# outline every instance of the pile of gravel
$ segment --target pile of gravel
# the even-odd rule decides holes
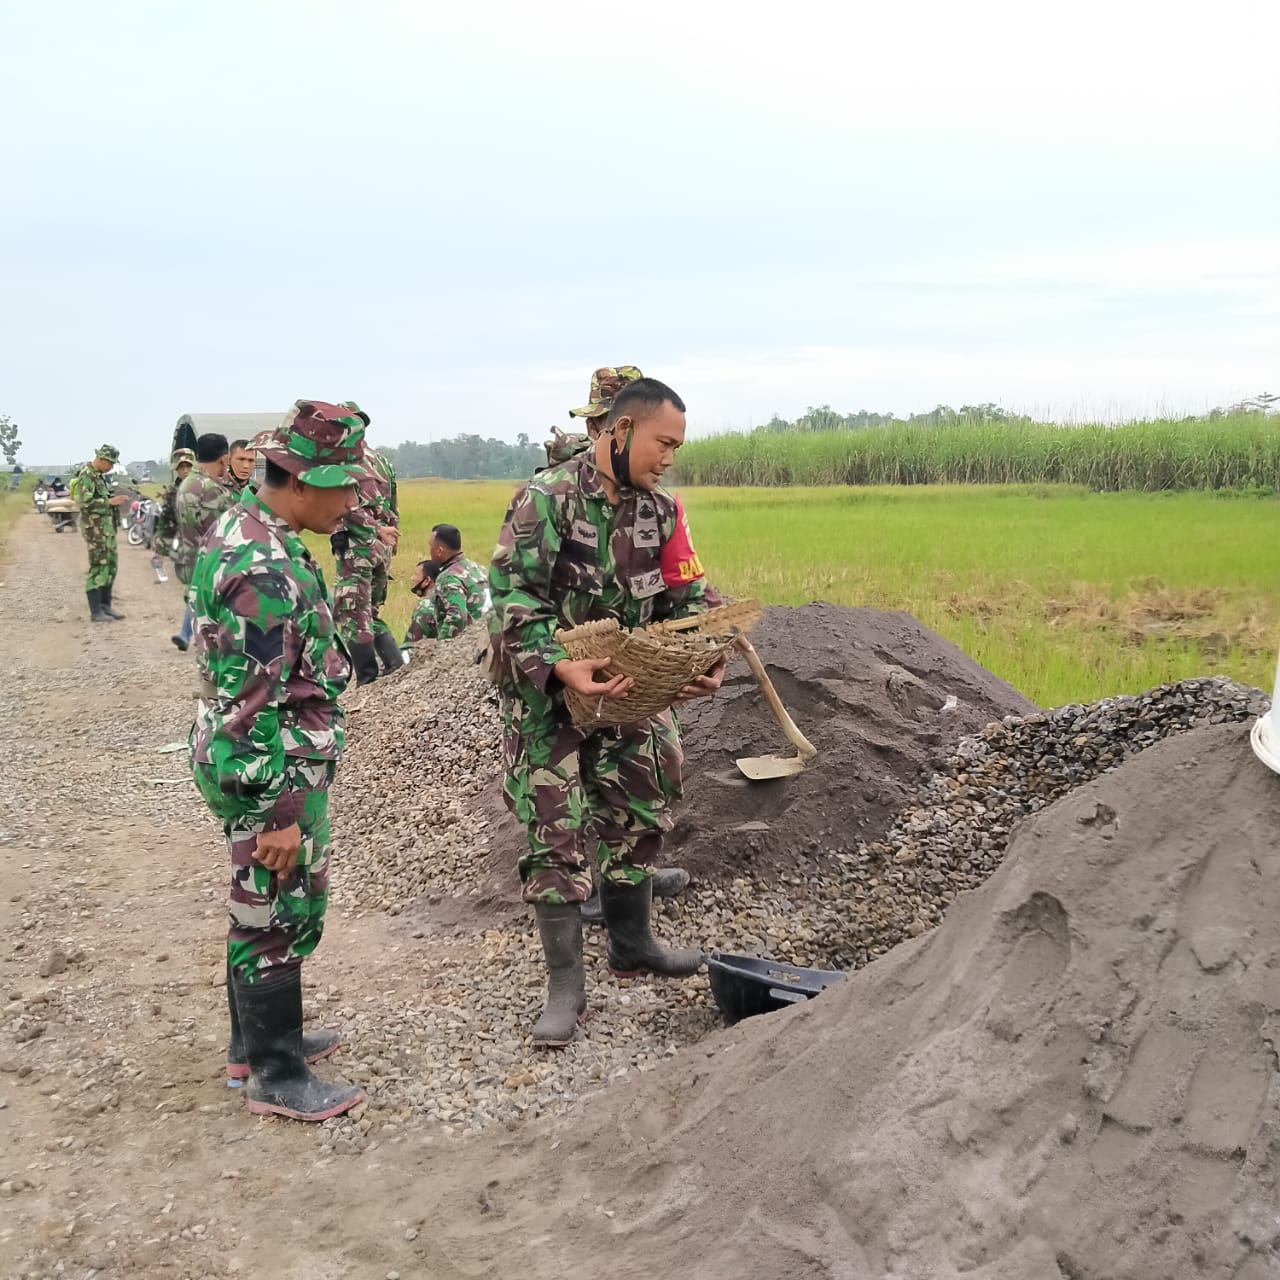
[[[395,915],[423,896],[490,894],[498,890],[485,880],[488,823],[474,799],[500,772],[500,723],[495,689],[478,673],[476,636],[465,634],[453,640],[418,647],[411,667],[366,687],[351,689],[342,699],[348,711],[348,748],[337,776],[331,805],[336,846],[342,851],[337,901],[359,910],[386,910]]]
[[[499,720],[492,693],[473,666],[474,644],[465,638],[429,649],[409,671],[351,694],[351,740],[333,804],[341,863],[338,902],[398,914],[396,944],[406,970],[420,973],[420,985],[389,1023],[386,1011],[335,992],[316,995],[333,1006],[353,1045],[343,1069],[369,1086],[373,1131],[423,1115],[462,1132],[558,1110],[607,1083],[650,1068],[720,1025],[705,976],[686,982],[619,982],[608,975],[601,932],[589,929],[586,955],[592,1016],[573,1046],[558,1054],[536,1054],[527,1037],[543,998],[545,977],[528,910],[520,908],[514,863],[492,848],[485,788],[499,772]],[[841,832],[799,861],[699,882],[679,900],[658,905],[658,933],[712,950],[768,955],[800,964],[855,969],[936,925],[958,893],[981,885],[999,865],[1016,822],[1170,735],[1192,728],[1252,719],[1269,705],[1262,692],[1221,679],[1199,679],[1096,703],[1001,719],[958,741],[931,780],[917,786],[882,838],[865,841]],[[348,1139],[337,1125],[323,1140],[341,1151]]]
[[[1090,704],[1072,704],[1026,717],[1009,716],[962,740],[944,766],[899,814],[885,837],[827,857],[823,871],[790,888],[787,898],[811,933],[804,947],[781,948],[798,962],[843,968],[860,967],[900,942],[936,926],[958,893],[980,886],[1001,863],[1014,825],[1081,785],[1116,768],[1160,740],[1191,729],[1253,720],[1269,708],[1270,699],[1260,690],[1222,678],[1199,678],[1163,685],[1142,694],[1118,696]],[[752,887],[767,898],[769,889],[757,879]]]

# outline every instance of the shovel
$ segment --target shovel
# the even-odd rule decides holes
[[[743,654],[769,706],[787,739],[797,748],[797,757],[784,757],[773,755],[737,759],[736,764],[745,777],[753,781],[768,780],[794,776],[802,772],[810,760],[817,755],[816,749],[800,731],[784,707],[774,686],[754,649],[746,638],[740,636],[736,643]]]
[[[737,768],[751,781],[770,780],[793,776],[802,772],[808,763],[817,753],[816,749],[799,730],[785,708],[756,652],[744,635],[737,635],[735,646],[743,653],[756,680],[783,732],[798,752],[797,757],[782,757],[774,755],[736,759]],[[663,630],[675,632],[691,629],[697,622],[696,616],[659,624]]]

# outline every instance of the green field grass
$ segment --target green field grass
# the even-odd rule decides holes
[[[0,477],[0,482],[3,486],[0,490],[0,554],[2,554],[8,537],[20,517],[27,512],[34,510],[31,494],[35,484],[34,479],[25,480],[19,490],[11,490],[8,486],[10,477],[6,474]]]
[[[915,486],[874,488],[687,488],[684,493],[698,550],[713,579],[727,591],[787,605],[815,600],[907,610],[1045,706],[1132,691],[1181,677],[1221,672],[1269,688],[1280,631],[1280,504],[1274,500],[1202,493],[1094,493],[1082,488],[1009,486]],[[407,588],[415,560],[425,556],[430,526],[443,521],[459,525],[469,555],[487,563],[513,487],[507,482],[405,482],[400,489],[404,538],[386,616],[402,632],[414,602]]]
[[[837,431],[757,431],[691,440],[681,451],[678,466],[681,482],[688,485],[977,484],[1043,483],[1083,485],[1098,490],[1262,489],[1280,492],[1280,415],[1241,411],[1214,418],[1139,421],[1117,426],[1102,424],[1062,425],[1025,421],[967,421],[933,425],[915,423]]]

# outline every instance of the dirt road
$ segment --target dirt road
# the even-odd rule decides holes
[[[313,1127],[252,1120],[223,1077],[225,994],[219,972],[224,923],[224,848],[189,783],[184,754],[159,749],[184,740],[192,709],[193,665],[168,641],[182,610],[179,585],[152,583],[147,554],[122,546],[116,605],[127,620],[95,627],[87,621],[82,587],[85,544],[30,515],[16,529],[0,578],[0,846],[6,872],[0,917],[0,1276],[386,1276],[455,1274],[423,1260],[427,1238],[412,1236],[433,1208],[432,1182],[452,1180],[433,1152],[440,1126],[342,1121],[321,1135]],[[407,925],[381,917],[347,919],[339,908],[307,977],[314,1011],[348,1025],[358,1011],[375,1024],[409,1015],[419,966],[404,959]],[[413,1208],[353,1210],[353,1191],[383,1178],[414,1189]],[[466,1275],[501,1274],[469,1264]]]
[[[644,1151],[655,1118],[646,1102],[634,1131],[610,1121],[602,1144],[588,1151],[576,1115],[495,1123],[479,1137],[457,1137],[448,1121],[450,1074],[483,1058],[457,1023],[477,1000],[469,984],[485,936],[413,915],[357,914],[343,904],[341,850],[334,865],[337,887],[321,949],[307,967],[308,1017],[340,1027],[352,1042],[324,1070],[381,1087],[378,1107],[319,1127],[250,1117],[225,1081],[225,847],[192,787],[182,750],[193,708],[194,664],[168,641],[182,613],[179,586],[153,583],[147,555],[123,544],[115,600],[124,622],[90,625],[83,597],[84,542],[31,515],[14,532],[0,575],[0,847],[7,874],[0,904],[0,1277],[91,1279],[262,1277],[277,1280],[545,1277],[596,1275],[600,1259],[618,1251],[619,1225],[597,1186],[599,1152]],[[614,1042],[620,1023],[665,1015],[674,994],[640,983],[609,985],[593,938],[595,1030],[565,1054],[615,1054],[600,1083],[626,1076],[630,1047]],[[510,978],[517,998],[481,1011],[478,1041],[516,1037],[530,1084],[502,1075],[535,1116],[556,1068],[524,1045],[542,982],[531,944]],[[727,1031],[678,1056],[699,1059],[741,1035]],[[426,1080],[441,1100],[434,1117],[410,1097]],[[685,1039],[705,1034],[712,1023],[695,1009]],[[564,1164],[550,1180],[540,1160],[563,1148]]]

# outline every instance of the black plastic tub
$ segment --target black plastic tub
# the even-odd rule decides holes
[[[711,988],[718,1007],[729,1022],[788,1007],[819,995],[828,987],[846,976],[844,972],[799,967],[757,957],[715,952],[708,959]]]

